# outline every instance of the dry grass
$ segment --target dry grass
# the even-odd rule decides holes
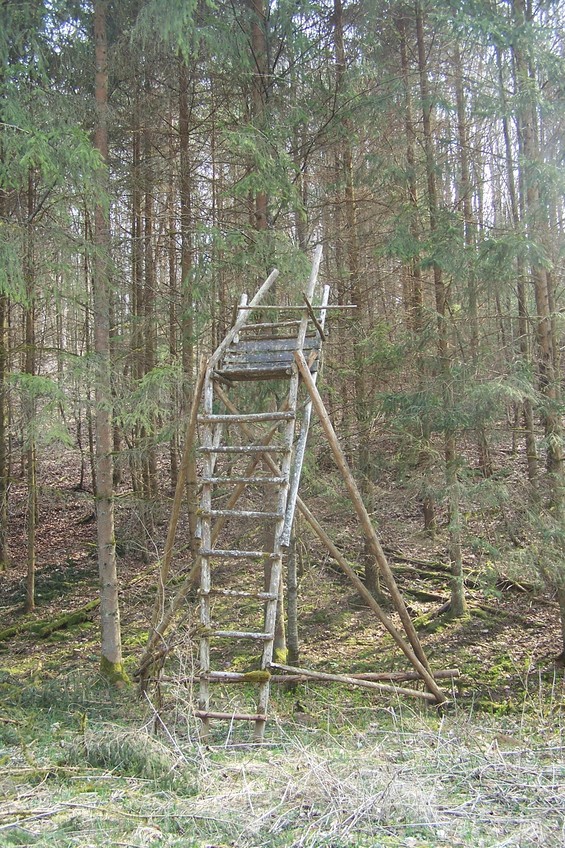
[[[457,710],[442,717],[432,711],[416,712],[407,705],[386,706],[369,700],[353,703],[318,694],[314,727],[306,728],[282,710],[270,727],[268,744],[261,747],[220,745],[205,749],[198,744],[188,712],[190,693],[179,687],[174,709],[156,722],[154,713],[127,722],[133,704],[126,694],[115,708],[116,722],[100,714],[100,696],[92,713],[84,701],[76,712],[76,692],[71,688],[67,703],[48,703],[57,693],[28,698],[0,722],[0,758],[3,764],[0,780],[0,844],[92,848],[96,846],[170,846],[174,848],[328,848],[462,846],[558,847],[565,843],[565,742],[558,696],[529,703],[522,716],[495,718]],[[156,725],[161,729],[157,739],[147,731]],[[371,721],[358,721],[361,713]]]
[[[376,725],[363,734],[341,739],[316,731],[306,738],[285,731],[281,748],[265,756],[221,753],[208,760],[200,773],[200,790],[195,809],[223,824],[224,833],[231,832],[237,846],[288,845],[296,848],[332,845],[475,845],[562,845],[565,834],[565,768],[560,734],[547,744],[524,735],[525,727],[509,727],[503,735],[497,729],[456,718],[442,721],[435,729],[412,715],[399,717],[383,711],[383,729]]]

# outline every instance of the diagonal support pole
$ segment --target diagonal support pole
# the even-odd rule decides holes
[[[295,351],[295,359],[303,380],[309,393],[327,438],[335,460],[344,481],[366,537],[389,592],[393,603],[401,619],[407,637],[418,659],[431,677],[429,664],[390,567],[346,459],[326,409],[311,374],[305,358],[301,351]],[[442,703],[446,698],[435,684],[435,693]]]

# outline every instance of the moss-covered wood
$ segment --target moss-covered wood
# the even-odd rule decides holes
[[[84,622],[92,620],[92,613],[100,604],[100,599],[95,599],[77,610],[57,616],[56,618],[49,620],[29,620],[22,621],[0,631],[0,641],[6,641],[17,635],[24,633],[32,633],[37,635],[41,638],[45,638],[59,630],[72,627]]]

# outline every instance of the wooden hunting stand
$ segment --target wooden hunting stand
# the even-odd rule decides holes
[[[283,673],[296,679],[339,680],[343,683],[423,698],[438,705],[447,700],[436,682],[316,386],[316,381],[328,310],[350,308],[329,306],[329,285],[315,306],[314,297],[321,258],[321,247],[314,254],[309,282],[300,304],[267,306],[264,299],[279,273],[274,270],[249,303],[243,294],[233,328],[207,362],[202,364],[196,386],[160,573],[150,636],[138,670],[141,690],[158,674],[169,649],[164,636],[196,580],[200,581],[199,667],[194,676],[199,686],[197,716],[200,720],[202,737],[207,738],[213,720],[253,722],[255,741],[261,741],[265,729],[271,682]],[[296,508],[411,663],[412,671],[402,674],[378,673],[362,679],[295,668],[273,661],[278,616],[281,612],[283,555],[289,545]],[[404,633],[398,628],[368,590],[298,494],[312,408],[314,406]],[[189,493],[189,517],[193,544],[193,566],[169,604],[164,601],[182,499],[187,486]],[[225,643],[250,642],[258,647],[251,671],[235,671],[226,667]],[[251,684],[257,689],[254,709],[236,706],[226,698],[224,684]],[[390,685],[416,678],[424,683],[427,691]],[[195,463],[193,447],[199,424],[201,440]],[[200,508],[195,507],[198,488],[200,492]]]
[[[201,722],[201,736],[207,738],[212,720],[254,722],[254,740],[263,738],[273,671],[318,679],[338,679],[345,683],[418,696],[440,705],[447,699],[436,682],[316,386],[318,365],[326,327],[330,287],[326,286],[317,306],[314,299],[322,248],[315,251],[307,290],[302,294],[302,303],[288,306],[265,305],[264,299],[279,273],[274,270],[249,303],[243,295],[233,327],[202,369],[187,435],[187,445],[193,439],[197,420],[200,427],[199,480],[192,480],[193,488],[200,485],[199,538],[192,575],[200,577],[199,667],[196,675],[199,685],[197,716]],[[373,680],[327,675],[272,662],[281,593],[283,556],[289,546],[296,507],[304,517],[414,667],[403,679],[421,679],[428,690],[400,689],[382,681],[387,675],[376,675]],[[404,632],[404,636],[369,592],[298,495],[312,406],[315,408]],[[244,640],[259,645],[257,669],[243,673],[227,669],[222,645]],[[250,683],[257,687],[256,706],[253,712],[217,702],[222,688],[217,684]],[[151,652],[162,638],[167,620],[163,600],[156,604],[153,641],[149,643],[142,669],[148,667]],[[166,579],[179,511],[174,507],[165,550],[162,586]],[[232,619],[227,624],[217,619],[231,611]],[[185,480],[180,480],[176,490],[181,493]],[[201,396],[204,408],[197,414]],[[187,592],[181,587],[180,601]],[[281,386],[287,390],[282,400]]]

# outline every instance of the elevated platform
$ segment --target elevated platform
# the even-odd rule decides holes
[[[222,359],[215,370],[215,374],[226,381],[244,381],[289,379],[292,373],[294,362],[294,352],[297,348],[297,334],[289,335],[284,323],[271,325],[273,334],[269,336],[259,335],[258,331],[254,331],[254,325],[248,325],[243,329],[250,332],[243,333],[229,345]],[[305,337],[301,348],[307,357],[314,351],[319,352],[321,347],[321,340],[318,333],[308,333]],[[318,357],[315,357],[311,367],[312,374],[318,368]],[[285,329],[286,335],[275,335],[276,328]]]

